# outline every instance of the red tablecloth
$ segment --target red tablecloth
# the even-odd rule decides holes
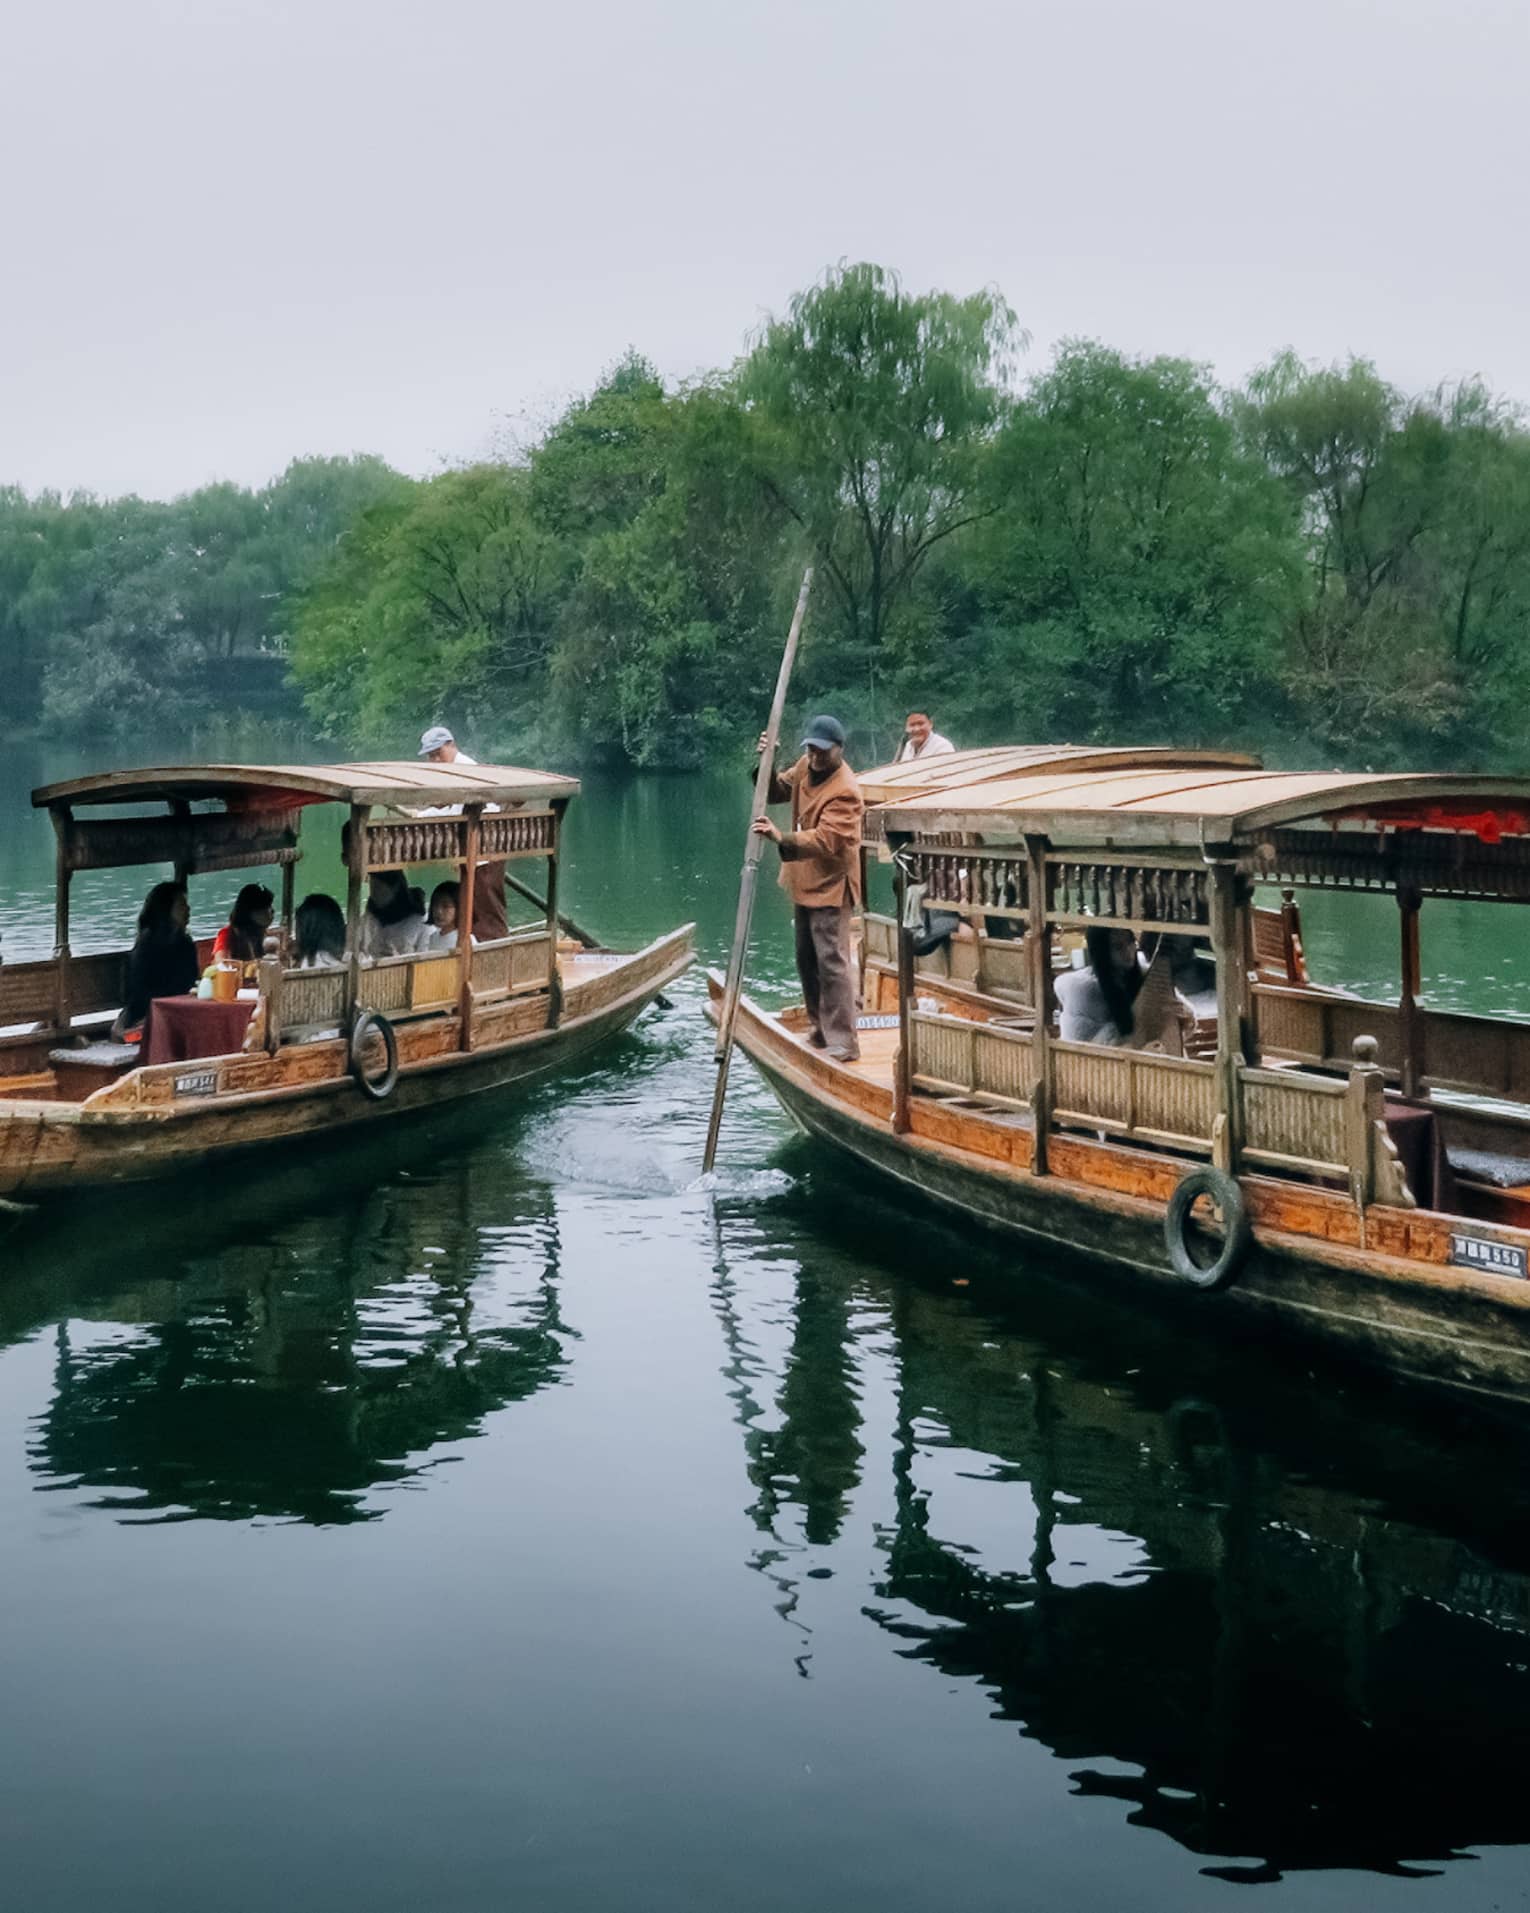
[[[145,1024],[141,1053],[144,1064],[179,1062],[240,1052],[256,1003],[252,1000],[221,1002],[187,994],[153,999]]]

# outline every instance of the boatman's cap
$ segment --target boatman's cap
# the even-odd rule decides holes
[[[820,715],[813,718],[802,741],[802,748],[816,748],[825,750],[844,745],[846,738],[844,727],[831,715]]]
[[[453,734],[445,725],[436,725],[426,730],[421,737],[418,755],[425,758],[441,747],[455,742]]]

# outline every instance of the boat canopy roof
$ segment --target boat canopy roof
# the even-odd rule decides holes
[[[1305,823],[1438,830],[1474,835],[1483,842],[1530,835],[1530,778],[1481,775],[1311,773],[1181,767],[1100,769],[1054,766],[1041,775],[999,778],[972,788],[930,792],[890,803],[881,814],[887,831],[923,836],[956,832],[999,841],[1034,834],[1060,845],[1236,847],[1249,844],[1271,829]]]
[[[405,760],[331,765],[271,765],[225,764],[163,767],[101,774],[47,785],[32,792],[34,807],[53,807],[80,804],[127,804],[156,800],[223,800],[236,808],[279,809],[326,801],[407,809],[446,804],[487,803],[501,806],[572,798],[579,790],[579,780],[555,773],[514,767]]]
[[[1179,766],[1257,769],[1261,759],[1246,753],[1153,746],[1093,746],[1036,744],[996,746],[944,753],[884,765],[855,774],[867,806],[897,803],[925,796],[1065,769],[1071,772],[1138,765],[1144,768]]]

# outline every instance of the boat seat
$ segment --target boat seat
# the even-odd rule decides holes
[[[89,1042],[77,1047],[61,1047],[49,1051],[49,1063],[56,1067],[87,1068],[97,1070],[121,1070],[134,1067],[141,1061],[140,1045],[103,1040]]]
[[[1516,1189],[1530,1187],[1530,1160],[1496,1152],[1456,1146],[1448,1149],[1448,1161],[1452,1172],[1469,1181],[1500,1189]]]

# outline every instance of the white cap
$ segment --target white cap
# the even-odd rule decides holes
[[[436,725],[426,730],[421,737],[418,755],[425,758],[442,746],[456,742],[452,733],[445,725]]]

